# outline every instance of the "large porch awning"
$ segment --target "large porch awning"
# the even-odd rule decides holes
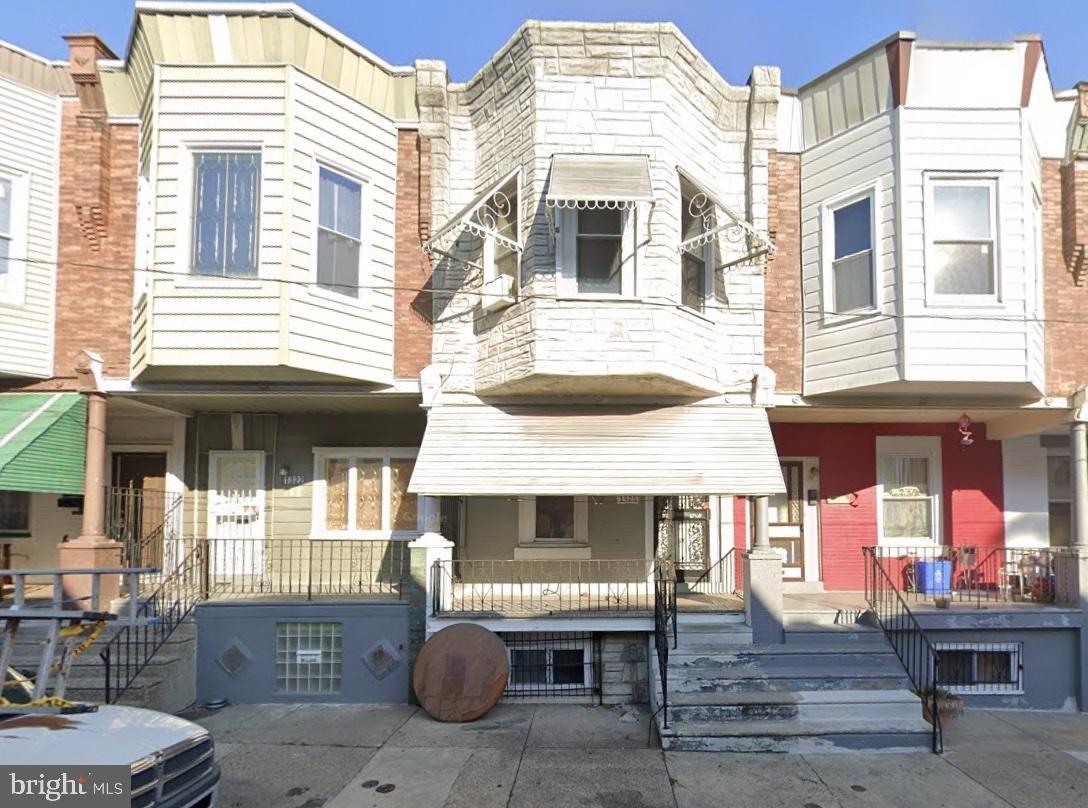
[[[0,490],[78,494],[83,492],[86,434],[86,400],[79,393],[0,393]]]
[[[644,495],[709,494],[766,495],[785,491],[766,412],[759,408],[730,406],[608,407],[446,405],[432,408],[409,488],[411,492],[428,495],[513,495],[558,494]]]

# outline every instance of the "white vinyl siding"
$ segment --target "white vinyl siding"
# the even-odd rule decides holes
[[[312,495],[312,522],[311,537],[316,538],[352,538],[385,539],[393,537],[414,537],[418,535],[418,505],[416,495],[406,492],[417,454],[416,448],[329,448],[315,447]]]
[[[33,377],[51,376],[57,246],[58,182],[58,160],[60,125],[60,103],[58,99],[0,77],[0,177],[5,180],[4,189],[7,199],[0,204],[7,212],[0,223],[0,274],[0,376]]]

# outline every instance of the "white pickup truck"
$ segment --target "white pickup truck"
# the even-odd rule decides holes
[[[131,772],[131,808],[215,808],[218,796],[219,768],[215,761],[213,740],[207,730],[192,722],[167,714],[139,708],[105,705],[95,711],[63,715],[5,715],[0,705],[0,760],[6,765],[129,765]],[[24,680],[4,687],[3,697],[14,704],[30,701],[30,692]],[[22,678],[10,669],[5,677],[10,681]]]

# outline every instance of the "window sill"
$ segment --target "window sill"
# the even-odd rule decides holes
[[[913,549],[941,549],[945,547],[936,540],[932,538],[882,538],[878,540],[877,548],[900,549],[905,551]]]
[[[254,290],[262,288],[265,281],[260,278],[219,276],[189,275],[179,275],[174,277],[174,287],[181,289],[236,289]]]
[[[587,293],[585,294],[570,294],[556,295],[555,300],[562,302],[613,302],[636,303],[642,304],[646,301],[640,296],[617,294]]]
[[[336,292],[317,286],[309,286],[307,289],[307,296],[331,303],[338,304],[354,312],[367,306],[358,295],[352,296]]]
[[[946,296],[930,294],[926,297],[926,308],[949,309],[1008,310],[1006,303],[992,296],[980,296],[976,298],[969,296]]]
[[[312,531],[308,538],[312,541],[406,541],[413,541],[422,535],[422,531],[390,531],[386,530],[370,531],[319,531]]]
[[[554,543],[538,542],[527,544],[520,544],[514,547],[514,560],[524,560],[545,559],[552,560],[587,560],[591,558],[591,550],[588,544],[572,543]]]
[[[853,310],[846,312],[837,312],[825,311],[822,316],[823,326],[834,326],[852,323],[876,316],[883,316],[884,312],[879,307],[872,307],[863,309]]]

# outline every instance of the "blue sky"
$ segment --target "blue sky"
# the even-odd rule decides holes
[[[914,30],[921,38],[1007,40],[1019,32],[1041,32],[1056,88],[1069,88],[1077,79],[1088,79],[1088,3],[1083,0],[1003,0],[996,2],[945,0],[847,2],[827,0],[817,3],[789,2],[710,2],[706,0],[557,0],[517,2],[489,0],[381,0],[306,0],[300,4],[390,62],[409,65],[415,58],[444,58],[454,80],[467,79],[528,18],[546,19],[674,21],[730,83],[744,83],[753,64],[780,65],[785,86],[797,86],[898,29]],[[46,56],[60,59],[67,53],[60,34],[95,30],[119,53],[125,45],[134,7],[130,0],[1,0],[0,38]]]

